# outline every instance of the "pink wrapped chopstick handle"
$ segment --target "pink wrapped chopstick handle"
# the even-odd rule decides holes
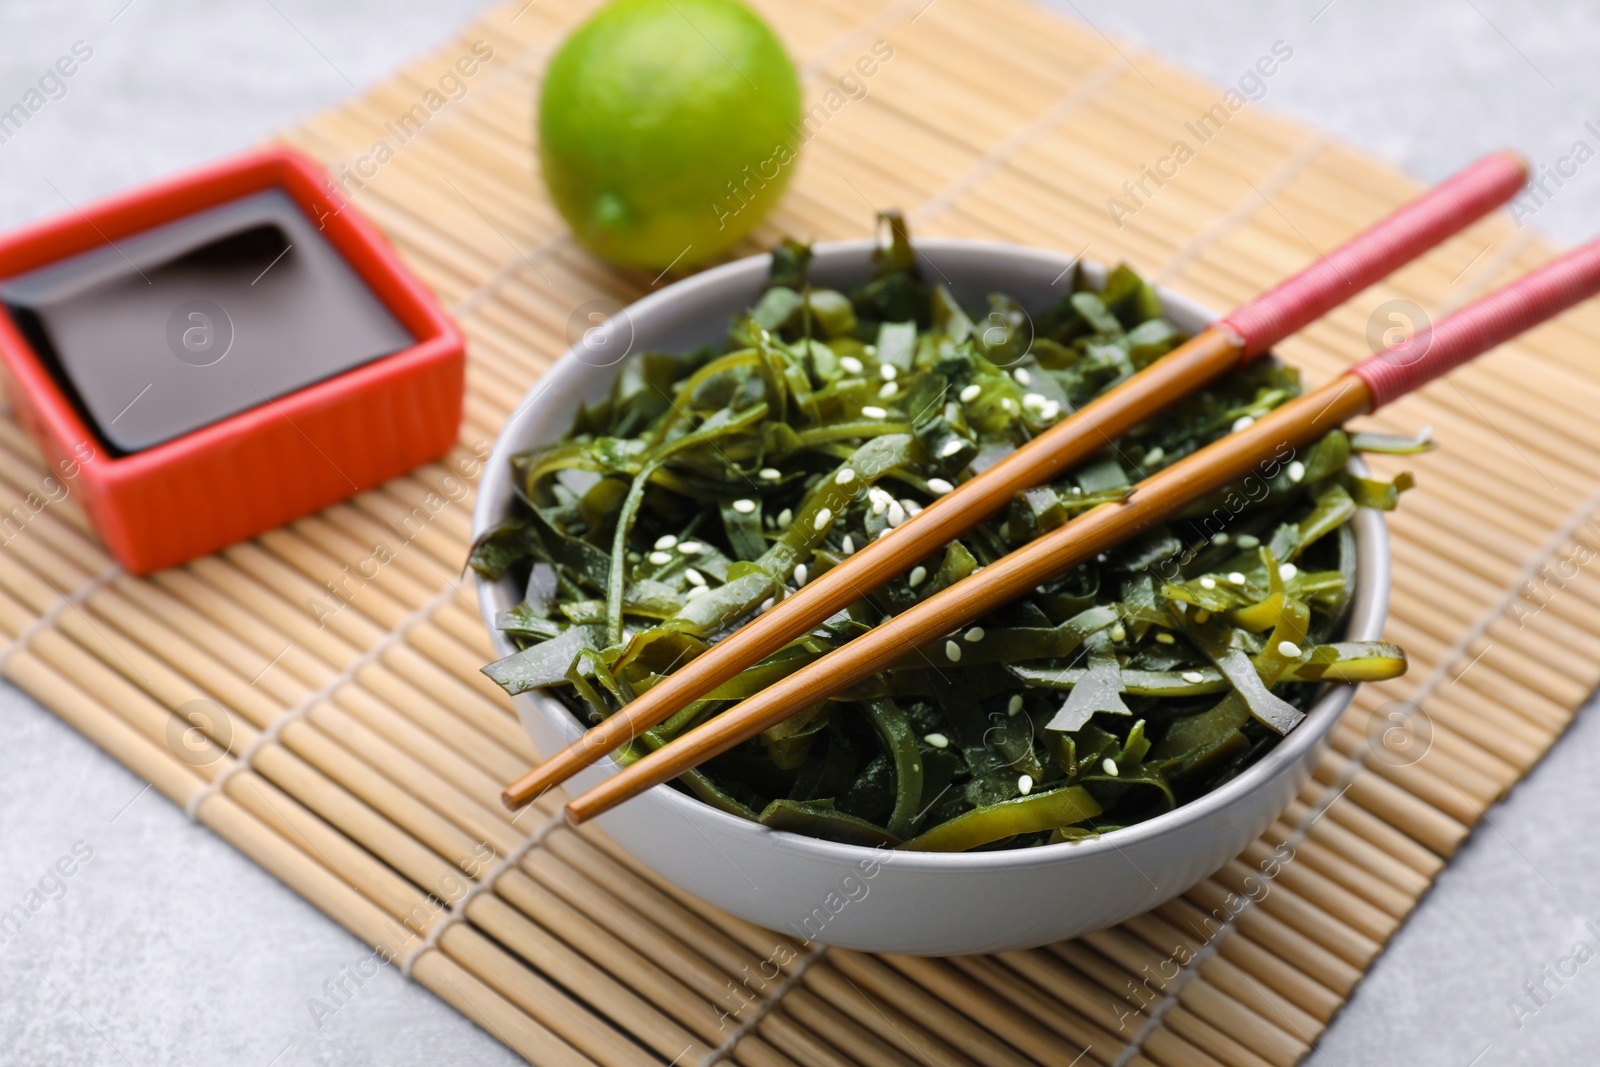
[[[1364,381],[1371,394],[1373,411],[1600,292],[1600,241],[1593,241],[1557,259],[1517,281],[1461,309],[1397,345],[1354,366],[1350,371]]]
[[[1291,278],[1231,313],[1221,323],[1243,338],[1243,360],[1257,357],[1285,338],[1510,199],[1522,188],[1527,176],[1527,161],[1511,151],[1501,151],[1485,156]]]

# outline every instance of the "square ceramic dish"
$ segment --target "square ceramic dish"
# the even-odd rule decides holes
[[[371,359],[383,348],[364,348],[361,366],[330,364],[326,373],[280,396],[251,389],[258,398],[243,410],[224,406],[216,420],[125,454],[94,431],[85,412],[9,314],[0,314],[0,359],[7,372],[6,391],[55,476],[80,497],[100,536],[125,568],[142,573],[177,564],[293,520],[436,458],[456,442],[464,392],[464,348],[458,330],[433,295],[411,274],[385,239],[338,192],[319,165],[293,149],[273,148],[245,154],[89,205],[0,237],[0,283],[148,233],[158,227],[274,189],[285,194],[403,330],[400,350]],[[170,371],[191,377],[215,366],[172,347]],[[150,320],[163,334],[171,316],[163,312]]]

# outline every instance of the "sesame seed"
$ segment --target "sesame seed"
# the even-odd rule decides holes
[[[907,498],[901,498],[900,503],[909,516],[914,517],[923,510],[921,506],[914,501]]]
[[[846,555],[852,554],[855,550],[852,536],[847,534],[843,539],[841,546],[842,553]]]
[[[852,356],[843,356],[839,361],[842,368],[847,372],[853,374],[859,374],[863,372],[864,367],[860,360]]]
[[[974,383],[963,388],[958,395],[960,401],[964,403],[969,403],[974,400],[981,394],[982,390],[980,385]]]
[[[1031,792],[1034,783],[1032,777],[1027,774],[1023,774],[1018,777],[1017,787],[1020,794],[1026,796]]]
[[[1226,531],[1218,534],[1212,539],[1215,545],[1225,545],[1229,542],[1230,538]]]
[[[1027,392],[1022,399],[1023,407],[1036,409],[1042,407],[1047,403],[1047,399],[1041,394],[1034,392]]]
[[[1060,413],[1060,406],[1058,402],[1054,401],[1050,401],[1039,409],[1039,415],[1041,419],[1048,421],[1056,419]]]
[[[694,585],[689,588],[685,594],[685,599],[691,599],[708,591],[708,587],[703,585]]]
[[[873,515],[882,515],[884,512],[893,501],[880,491],[874,488],[872,498],[872,504],[871,511]]]
[[[704,576],[693,567],[689,567],[685,569],[684,574],[687,580],[694,585],[701,586],[706,584]]]
[[[693,541],[686,541],[681,543],[677,546],[679,553],[692,556],[700,554],[704,551],[704,547],[701,543]]]
[[[791,524],[792,520],[792,510],[789,508],[784,508],[778,515],[775,521],[777,526],[787,526]]]
[[[1296,643],[1286,640],[1278,643],[1278,652],[1287,658],[1296,659],[1300,658],[1302,654],[1302,650]]]
[[[1007,706],[1007,712],[1009,716],[1014,716],[1022,710],[1023,704],[1023,698],[1020,694],[1016,694],[1010,697]]]
[[[1253,425],[1255,420],[1252,416],[1246,415],[1240,417],[1232,424],[1232,432],[1239,432],[1248,428]]]
[[[768,596],[762,603],[759,610],[763,612],[770,610],[775,603],[774,598]]]
[[[938,749],[943,749],[949,746],[949,740],[943,733],[931,733],[923,737],[923,741],[932,747]]]
[[[982,641],[985,636],[986,631],[981,627],[976,626],[967,630],[963,636],[964,640],[970,643],[976,643]]]
[[[833,513],[831,509],[824,507],[817,512],[814,518],[813,525],[815,531],[821,531],[825,529],[831,521],[833,517]]]
[[[882,363],[879,368],[879,372],[882,379],[887,382],[893,382],[896,378],[898,373],[898,369],[893,363]]]
[[[661,537],[654,543],[654,548],[660,550],[670,549],[676,546],[678,542],[675,536],[669,534]]]
[[[1030,373],[1027,369],[1019,367],[1012,373],[1015,379],[1020,385],[1027,386],[1032,383],[1032,377]]]
[[[838,485],[847,485],[855,481],[857,475],[854,469],[847,467],[840,470],[834,477],[834,482]]]
[[[630,551],[625,555],[628,562],[636,564],[642,561],[643,557],[640,553],[634,551]]]
[[[948,458],[953,456],[960,452],[965,447],[965,443],[962,439],[956,438],[952,438],[945,443],[940,449],[939,454],[939,458]]]
[[[927,572],[925,566],[917,565],[910,573],[908,577],[908,583],[911,588],[915,588],[921,584],[926,578]]]
[[[808,576],[808,570],[807,565],[803,563],[798,563],[793,570],[793,578],[797,586],[802,586],[806,583]]]
[[[876,356],[878,351],[877,347],[873,344],[865,344],[863,348],[866,354],[870,356]]]
[[[776,481],[781,480],[782,476],[782,472],[776,468],[766,467],[759,470],[759,477],[765,480]]]
[[[1172,634],[1165,632],[1160,632],[1156,634],[1155,639],[1158,643],[1169,645],[1175,644],[1175,639]]]
[[[1001,402],[1002,408],[1008,413],[1015,414],[1017,410],[1017,404],[1011,397],[1004,397]]]
[[[1120,623],[1113,625],[1109,632],[1109,636],[1114,643],[1119,643],[1125,640],[1127,635],[1125,627]]]
[[[1112,758],[1108,757],[1102,761],[1102,770],[1109,776],[1116,777],[1120,774],[1116,763]]]
[[[1288,474],[1291,482],[1298,483],[1302,481],[1305,476],[1306,471],[1303,463],[1299,461],[1292,461],[1288,467]]]
[[[1237,585],[1244,585],[1246,581],[1245,575],[1240,572],[1235,571],[1228,574],[1227,579],[1230,584]]]
[[[1243,534],[1238,537],[1236,542],[1239,548],[1246,550],[1250,550],[1259,547],[1260,541],[1258,537],[1250,534]]]
[[[898,390],[896,383],[892,382],[885,382],[878,392],[878,398],[885,400],[891,400],[897,394]]]
[[[961,647],[953,640],[947,640],[944,649],[947,658],[952,662],[959,662],[961,655]]]
[[[869,418],[880,419],[886,418],[887,412],[884,408],[877,406],[864,406],[861,410],[861,414],[865,417]]]
[[[757,508],[756,501],[746,498],[740,498],[732,502],[732,508],[738,513],[747,515],[755,512]]]
[[[1215,580],[1209,577],[1202,577],[1199,582],[1202,589],[1209,590],[1213,590],[1216,588],[1216,584]]]
[[[1145,454],[1144,463],[1153,465],[1158,464],[1165,458],[1164,448],[1157,446]]]
[[[1186,682],[1193,684],[1199,683],[1203,681],[1203,676],[1200,672],[1194,671],[1183,672],[1181,677]]]
[[[927,483],[928,489],[936,495],[941,495],[946,494],[952,491],[954,487],[949,481],[941,478],[930,478]]]
[[[674,557],[665,551],[656,551],[649,554],[648,558],[649,562],[657,566],[664,565],[671,562]]]
[[[906,519],[906,514],[902,505],[897,501],[891,501],[888,506],[887,522],[891,528],[900,526]]]
[[[1285,581],[1289,581],[1294,579],[1298,572],[1298,568],[1293,563],[1286,563],[1280,566],[1279,571],[1280,577]]]
[[[894,529],[887,527],[879,532],[875,539],[880,540],[892,533]]]

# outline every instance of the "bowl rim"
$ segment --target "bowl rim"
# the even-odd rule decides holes
[[[788,851],[803,859],[862,865],[884,863],[891,855],[894,868],[925,873],[1014,870],[1096,859],[1183,833],[1241,801],[1300,763],[1322,742],[1353,699],[1358,683],[1331,683],[1319,695],[1304,719],[1265,756],[1216,789],[1151,819],[1082,840],[983,852],[917,852],[843,843],[771,828],[722,811],[664,783],[631,802],[664,804],[681,816],[756,849]],[[509,488],[511,456],[538,436],[531,431],[543,413],[538,400],[553,385],[597,369],[578,358],[575,346],[564,352],[530,389],[500,430],[478,487],[473,516],[473,539],[506,516],[504,509],[491,509],[495,498],[515,499]],[[1346,640],[1378,640],[1387,615],[1391,565],[1386,524],[1381,512],[1362,507],[1352,521],[1357,538],[1358,579],[1345,636]],[[1020,260],[1064,272],[1079,262],[1091,276],[1104,280],[1104,264],[1044,248],[987,240],[929,236],[912,241],[919,260],[931,263],[939,253]],[[618,312],[633,320],[699,291],[743,284],[766,276],[772,255],[763,252],[709,268],[645,296]],[[562,702],[540,689],[523,694],[551,719],[570,743],[586,729]],[[476,577],[481,611],[496,655],[504,657],[517,649],[494,624],[496,582]],[[858,256],[881,245],[876,237],[813,243],[813,269],[836,257]],[[1201,322],[1215,322],[1220,316],[1199,302],[1161,285],[1153,285],[1164,309]],[[593,766],[614,773],[618,766],[609,755]]]

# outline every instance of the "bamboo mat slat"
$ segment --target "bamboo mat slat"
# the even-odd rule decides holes
[[[0,671],[392,962],[535,1064],[617,1067],[728,1061],[744,1065],[1289,1065],[1300,1061],[1482,813],[1541,757],[1600,679],[1600,582],[1586,565],[1600,549],[1600,424],[1588,416],[1600,395],[1600,311],[1586,306],[1372,419],[1387,430],[1434,426],[1444,448],[1411,462],[1422,483],[1392,520],[1396,572],[1390,633],[1412,656],[1407,677],[1362,689],[1306,790],[1256,844],[1187,894],[1117,928],[1033,951],[948,960],[881,957],[812,947],[722,914],[661,880],[593,831],[566,828],[549,799],[515,819],[498,804],[498,789],[535,757],[506,700],[477,673],[490,648],[462,570],[474,483],[499,427],[565,344],[568,316],[585,300],[631,301],[661,281],[599,265],[572,244],[541,188],[531,137],[539,74],[552,49],[598,0],[512,1],[361,96],[282,134],[321,159],[458,316],[470,341],[469,394],[460,445],[441,461],[251,542],[143,580],[117,570],[70,495],[32,508],[0,550]],[[1249,104],[1120,221],[1109,208],[1223,93],[1140,50],[1016,0],[756,0],[794,51],[812,104],[880,40],[894,49],[859,97],[819,116],[788,195],[747,245],[751,252],[786,234],[822,240],[867,233],[877,207],[906,209],[917,233],[996,238],[1122,260],[1221,309],[1241,302],[1416,193],[1416,183],[1310,129]],[[1280,347],[1317,382],[1365,354],[1368,318],[1386,301],[1405,300],[1435,316],[1553,256],[1557,248],[1499,214],[1475,226]],[[494,53],[454,99],[379,165],[371,157],[395,120],[479,41]],[[34,449],[12,420],[0,418],[0,499],[43,501],[49,488]]]

